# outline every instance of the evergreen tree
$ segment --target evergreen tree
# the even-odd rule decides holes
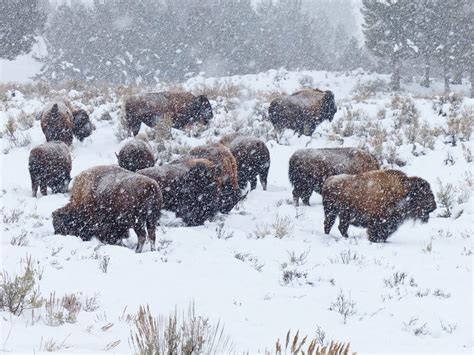
[[[367,48],[375,55],[384,59],[388,59],[392,67],[392,90],[400,90],[400,71],[403,61],[416,53],[417,49],[412,38],[413,34],[409,19],[413,16],[415,7],[414,6],[415,2],[408,0],[362,0],[363,5],[361,10],[364,17],[363,31],[364,31]]]
[[[36,41],[35,36],[39,35],[43,28],[47,17],[45,10],[45,4],[39,0],[30,0],[26,1],[20,0],[0,0],[0,57],[10,60],[15,59],[18,55],[28,53]]]

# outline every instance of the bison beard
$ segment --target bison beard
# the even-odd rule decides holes
[[[151,179],[141,175],[135,174],[116,166],[99,166],[86,170],[77,176],[71,193],[71,200],[67,205],[53,212],[53,224],[56,234],[70,234],[78,236],[85,240],[89,240],[93,236],[104,242],[113,244],[128,236],[128,228],[133,228],[138,237],[137,252],[141,252],[147,236],[147,231],[151,244],[151,250],[155,249],[155,230],[158,223],[162,201],[162,196],[158,184]]]
[[[340,220],[338,229],[343,237],[348,237],[347,231],[350,224],[367,228],[369,240],[373,242],[384,242],[407,219],[421,219],[424,223],[428,221],[430,213],[436,209],[435,199],[428,182],[418,177],[407,177],[404,173],[394,170],[377,170],[355,175],[338,175],[328,178],[323,187],[323,203],[325,215],[324,227],[325,233],[328,235],[338,215]]]

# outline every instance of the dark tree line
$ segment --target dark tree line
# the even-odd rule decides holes
[[[212,76],[254,73],[274,68],[284,67],[290,70],[317,69],[353,69],[364,66],[367,56],[355,39],[351,39],[343,28],[332,24],[322,15],[316,18],[310,16],[302,10],[301,0],[261,1],[257,7],[253,6],[250,0],[147,0],[138,1],[118,0],[96,0],[93,6],[86,6],[80,2],[62,5],[52,11],[44,33],[48,54],[43,60],[44,67],[40,77],[49,81],[84,80],[91,82],[104,81],[118,83],[153,83],[159,80],[183,80],[186,76],[201,73]],[[339,37],[342,43],[334,43]]]
[[[415,65],[421,63],[423,68],[423,78],[422,85],[428,87],[430,83],[431,69],[435,66],[439,67],[445,84],[445,90],[449,91],[450,82],[460,85],[463,74],[471,75],[471,84],[473,80],[473,67],[474,59],[473,55],[474,35],[473,21],[474,15],[474,3],[470,0],[363,0],[362,13],[364,17],[364,31],[366,46],[375,55],[388,63],[391,69],[393,89],[398,90],[400,86],[401,71],[404,64]]]

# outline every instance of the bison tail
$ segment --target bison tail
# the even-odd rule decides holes
[[[56,103],[52,106],[51,111],[51,112],[53,115],[57,115],[59,111],[59,108],[57,103]]]

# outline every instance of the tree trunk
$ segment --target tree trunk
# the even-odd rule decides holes
[[[398,59],[393,59],[393,72],[391,80],[392,91],[399,91],[400,89],[400,64]]]
[[[428,88],[430,87],[430,77],[429,79],[431,66],[430,63],[430,59],[428,55],[426,55],[425,58],[424,77],[424,79],[421,85]]]
[[[470,72],[471,88],[471,98],[474,98],[474,65],[472,61],[471,60]]]
[[[453,77],[452,84],[455,85],[461,85],[462,83],[463,71],[461,68],[460,70],[456,70]]]
[[[445,63],[443,64],[444,80],[444,90],[446,94],[449,93],[450,89],[449,82],[449,75],[448,66],[445,59]]]

